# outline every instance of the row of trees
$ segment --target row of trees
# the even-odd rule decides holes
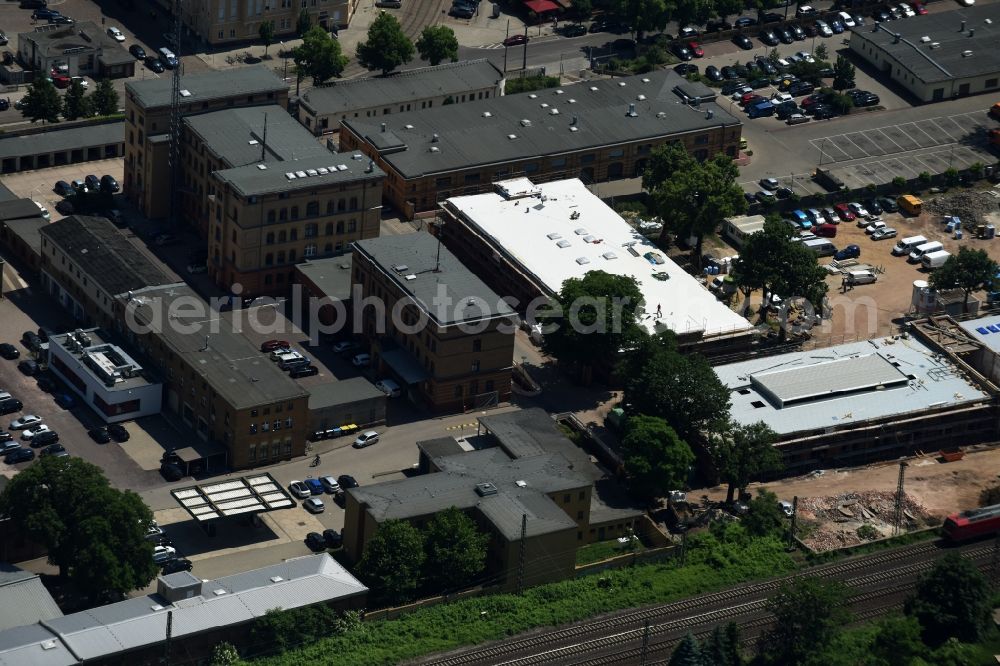
[[[889,616],[877,622],[871,630],[846,630],[854,618],[847,607],[850,591],[836,582],[813,577],[799,577],[784,585],[767,604],[774,621],[773,627],[760,638],[756,658],[746,659],[740,650],[741,640],[736,625],[718,626],[702,644],[689,634],[676,646],[669,662],[670,666],[849,666],[925,666],[929,664],[971,664],[976,653],[973,644],[983,639],[989,624],[991,598],[989,582],[977,567],[955,553],[942,559],[917,582],[914,595],[906,602],[903,614]]]
[[[433,65],[449,60],[453,62],[458,60],[458,41],[452,29],[441,25],[425,27],[415,45],[406,35],[397,19],[389,13],[382,12],[369,27],[366,40],[358,44],[356,54],[360,64],[371,71],[379,71],[384,75],[411,61],[416,53]],[[291,51],[299,83],[308,76],[316,86],[330,79],[340,77],[349,60],[343,53],[340,42],[319,26],[300,25],[303,44]],[[274,41],[274,22],[265,22],[260,29],[260,36],[266,48]]]
[[[489,539],[488,535],[479,531],[473,521],[459,509],[453,507],[435,515],[422,530],[403,520],[386,520],[367,544],[355,572],[372,591],[373,597],[380,602],[393,604],[410,600],[417,591],[424,589],[435,593],[461,589],[473,583],[484,572],[487,546]]]
[[[33,123],[40,120],[51,123],[59,122],[61,115],[64,120],[73,120],[95,116],[113,115],[119,112],[119,96],[108,78],[98,81],[94,91],[87,95],[79,79],[73,79],[65,94],[61,98],[51,79],[44,77],[36,77],[23,98],[22,115]]]

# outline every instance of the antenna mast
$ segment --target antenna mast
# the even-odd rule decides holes
[[[173,0],[172,5],[173,16],[172,45],[177,62],[171,73],[172,82],[169,130],[170,130],[169,163],[171,185],[170,202],[170,217],[171,223],[175,228],[179,226],[181,217],[179,201],[181,133],[180,100],[180,89],[181,68],[180,57],[181,35],[181,10],[182,0]]]

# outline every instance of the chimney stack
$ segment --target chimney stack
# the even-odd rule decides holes
[[[962,20],[961,23],[960,32],[964,32],[966,27],[966,20]]]
[[[627,113],[626,115],[629,117],[637,117],[638,113],[636,112],[636,108],[634,103],[629,103]]]
[[[381,132],[384,133],[387,131],[387,124],[383,122],[380,126],[381,128]]]

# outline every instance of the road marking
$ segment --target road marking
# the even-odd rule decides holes
[[[937,122],[938,118],[933,118],[928,121],[933,123],[952,140],[956,140],[956,137],[949,132]],[[946,120],[948,118],[940,118]]]
[[[857,148],[867,157],[873,157],[870,153],[855,142],[851,139],[849,135],[844,135],[844,138]]]
[[[880,128],[875,131],[877,131],[900,149],[900,152],[910,152],[905,149],[890,136]]]
[[[473,428],[477,427],[478,423],[472,422],[473,423],[468,423],[445,427],[445,430],[451,431],[452,430],[456,430],[468,428]]]
[[[908,123],[915,127],[922,133],[930,139],[933,145],[938,145],[942,143],[942,142],[929,135],[916,121],[912,123]]]
[[[903,171],[903,172],[908,171],[914,175],[918,175],[918,171],[910,167],[906,162],[901,160],[898,158],[892,158],[885,163],[891,163],[896,166],[891,167],[892,171],[896,172]]]

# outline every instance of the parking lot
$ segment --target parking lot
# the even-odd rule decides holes
[[[53,190],[54,184],[61,180],[70,183],[75,180],[83,180],[87,174],[94,174],[99,178],[106,174],[114,177],[119,183],[123,182],[124,166],[124,158],[115,158],[55,167],[32,171],[27,171],[5,174],[3,178],[3,184],[19,197],[29,198],[40,203],[48,209],[52,222],[65,216],[55,207],[64,198]],[[118,198],[124,197],[119,193]]]

